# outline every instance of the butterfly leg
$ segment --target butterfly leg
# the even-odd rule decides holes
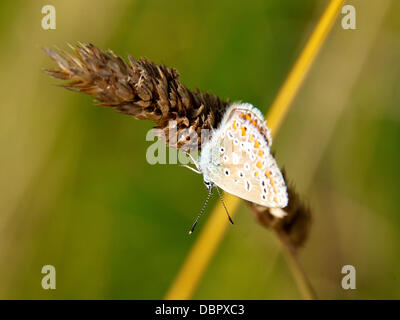
[[[201,210],[196,219],[189,232],[189,234],[192,234],[199,220],[199,219],[203,213],[205,209],[212,194],[212,190],[213,188],[211,184],[210,183],[210,187],[208,189],[208,194],[205,202],[202,209]]]
[[[226,206],[224,202],[220,191],[217,185],[216,187],[219,197],[226,212],[229,220],[231,224],[235,224],[234,223],[231,217],[230,216]]]
[[[197,160],[195,160],[193,156],[189,153],[187,153],[187,154],[193,162],[195,165],[197,169],[197,170],[201,171]]]
[[[180,166],[184,167],[191,170],[192,171],[198,174],[202,174],[202,172],[198,170],[196,170],[196,169],[189,166],[190,165],[185,165],[181,164]]]

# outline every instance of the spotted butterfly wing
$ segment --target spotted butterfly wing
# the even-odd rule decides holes
[[[278,166],[270,151],[272,141],[269,129],[266,125],[260,111],[249,104],[233,104],[227,111],[218,129],[214,132],[210,141],[206,143],[201,154],[199,164],[205,180],[212,182],[227,192],[249,201],[272,208],[282,208],[288,205],[288,197],[285,182]]]

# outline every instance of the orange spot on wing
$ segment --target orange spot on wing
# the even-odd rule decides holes
[[[246,128],[244,127],[241,128],[242,132],[242,136],[246,136]]]
[[[261,169],[262,168],[262,164],[259,160],[256,165],[257,167]]]
[[[270,173],[268,169],[265,173],[265,176],[268,178],[270,178]]]
[[[246,120],[251,120],[251,116],[248,114],[246,114],[245,117]]]
[[[257,150],[260,146],[259,142],[257,141],[255,141],[254,146]]]
[[[257,177],[259,173],[257,170],[254,174],[255,177]]]
[[[237,129],[236,122],[234,119],[232,123],[232,127],[235,131]]]
[[[275,186],[275,181],[271,178],[269,178],[269,180],[272,186],[272,191],[273,189],[274,194],[277,194],[277,190]],[[275,202],[277,202],[276,200]]]
[[[261,158],[263,155],[263,151],[261,149],[258,153]]]

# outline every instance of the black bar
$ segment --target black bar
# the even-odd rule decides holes
[[[9,312],[15,317],[21,313],[32,315],[36,313],[42,317],[47,315],[53,319],[57,319],[61,316],[66,317],[72,317],[83,316],[92,318],[96,316],[109,317],[114,320],[116,316],[122,315],[126,318],[133,319],[252,319],[275,319],[275,317],[285,318],[290,315],[298,317],[302,315],[316,317],[320,319],[330,318],[337,319],[347,318],[352,315],[358,318],[367,312],[370,317],[375,314],[381,316],[383,311],[388,314],[390,308],[398,310],[399,301],[372,300],[368,301],[323,300],[319,301],[298,301],[292,300],[288,301],[240,300],[203,300],[181,301],[146,300],[111,300],[107,301],[99,300],[86,301],[72,300],[65,301],[59,300],[44,300],[36,301],[32,300],[16,301],[7,300],[0,303],[2,313]]]

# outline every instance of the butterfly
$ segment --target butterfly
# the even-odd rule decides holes
[[[261,112],[249,103],[233,103],[226,111],[218,128],[214,130],[209,140],[203,145],[198,161],[193,160],[198,170],[188,167],[203,175],[205,184],[209,192],[207,199],[190,232],[192,233],[211,195],[213,187],[215,186],[226,209],[220,193],[218,187],[229,193],[254,203],[271,208],[271,213],[281,218],[285,215],[284,211],[279,209],[287,206],[288,202],[287,188],[282,174],[270,150],[272,143],[271,133]],[[230,222],[232,222],[227,211]]]

